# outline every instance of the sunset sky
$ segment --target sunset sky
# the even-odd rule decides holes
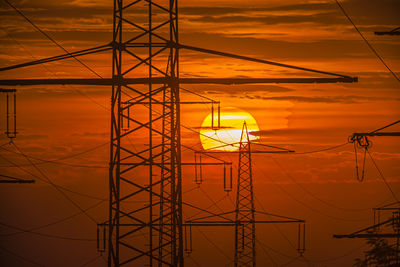
[[[301,153],[344,144],[351,133],[371,131],[398,120],[400,116],[400,84],[370,50],[333,0],[254,0],[250,1],[226,0],[183,0],[179,2],[180,43],[184,44],[358,77],[359,83],[337,84],[184,85],[185,89],[220,102],[223,110],[238,109],[250,113],[258,124],[261,143],[295,150],[299,154],[254,154],[253,159],[256,209],[307,220],[307,250],[304,257],[296,259],[297,225],[257,225],[257,266],[350,266],[367,248],[363,239],[333,239],[332,234],[346,234],[373,224],[372,208],[395,201],[370,159],[366,159],[365,182],[357,182],[356,176],[353,144],[318,153]],[[0,174],[36,180],[35,184],[14,185],[0,184],[0,266],[77,266],[107,266],[96,250],[96,224],[83,215],[53,187],[43,181],[48,179],[64,188],[81,193],[63,192],[99,222],[107,220],[108,174],[111,88],[106,86],[31,86],[17,87],[18,135],[14,142],[25,154],[36,158],[40,172],[16,151],[5,136],[5,95],[0,95]],[[109,43],[112,37],[112,0],[9,0],[39,27],[71,52]],[[400,76],[400,36],[375,36],[373,31],[388,31],[400,26],[400,2],[396,0],[341,0],[343,7],[366,38],[393,71]],[[0,0],[0,68],[64,53],[28,23],[4,2]],[[181,77],[315,77],[309,74],[260,64],[185,51],[181,53]],[[194,252],[185,260],[186,266],[233,266],[234,229],[201,229],[193,229]],[[206,208],[212,205],[210,198],[218,202],[221,209],[232,210],[235,193],[226,194],[223,189],[222,167],[203,167],[204,183],[196,190],[193,167],[184,166],[183,171],[184,201]],[[400,137],[373,137],[371,154],[396,195],[400,198]],[[74,60],[64,60],[48,64],[0,72],[0,79],[33,78],[97,78]],[[182,105],[182,141],[184,145],[202,150],[199,131],[205,118],[210,114],[210,105]],[[82,61],[104,77],[111,77],[111,53],[81,57]],[[182,100],[204,101],[199,96],[182,91]],[[237,176],[237,154],[223,156],[234,164],[234,180]],[[185,161],[194,162],[193,151],[182,148]],[[58,239],[53,236],[88,240],[72,240]],[[145,14],[137,13],[138,20],[145,19]],[[22,233],[21,229],[30,229],[35,233]],[[209,209],[215,212],[221,211],[215,206]],[[400,131],[398,124],[391,131]]]

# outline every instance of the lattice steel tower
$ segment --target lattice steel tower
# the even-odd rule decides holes
[[[252,175],[251,160],[250,139],[246,123],[244,122],[240,140],[239,149],[238,177],[237,184],[237,193],[236,202],[235,219],[236,223],[235,228],[235,251],[234,262],[235,266],[256,266],[256,250],[255,245],[256,241],[255,236],[255,212]]]
[[[179,72],[178,49],[170,44],[178,43],[177,1],[135,1],[125,5],[123,0],[114,0],[113,55],[112,118],[110,176],[110,201],[108,255],[109,265],[118,266],[134,261],[138,264],[147,264],[151,266],[183,266],[181,169],[179,95]],[[129,86],[122,81],[131,75],[147,76],[147,89]],[[158,77],[169,78],[169,82],[154,87],[152,79]],[[129,139],[130,135],[142,141],[140,147],[132,147]],[[131,199],[144,201],[144,205],[133,205]],[[144,236],[142,243],[137,238],[138,233]],[[135,15],[131,14],[147,14],[146,17]]]

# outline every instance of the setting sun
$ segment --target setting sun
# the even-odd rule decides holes
[[[217,127],[218,113],[214,111],[214,127],[212,127],[212,112],[203,121],[200,133],[200,138],[202,145],[205,150],[213,150],[234,151],[238,150],[243,124],[245,120],[250,136],[250,140],[256,140],[260,138],[256,135],[252,135],[251,132],[258,132],[259,128],[257,123],[253,116],[247,112],[234,108],[226,108],[221,110],[220,115],[220,125],[219,130]]]

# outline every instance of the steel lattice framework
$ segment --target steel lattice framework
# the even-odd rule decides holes
[[[177,4],[175,0],[165,1],[136,1],[128,3],[122,0],[114,0],[113,49],[113,78],[115,82],[112,87],[111,123],[110,200],[108,252],[109,265],[120,266],[134,261],[138,264],[153,266],[183,266],[181,170],[179,95],[179,72],[178,49],[169,44],[178,42]],[[123,83],[123,78],[144,75],[149,78],[149,82],[144,86],[133,87]],[[170,82],[154,87],[151,81],[153,77],[169,78]],[[133,137],[141,140],[141,147],[133,147],[129,140]],[[132,200],[143,201],[142,205],[131,204]],[[143,235],[143,241],[137,238],[138,233]],[[131,14],[147,14],[145,17]],[[158,19],[153,19],[155,13]]]
[[[239,150],[238,176],[235,218],[236,223],[235,228],[235,251],[234,262],[235,266],[252,267],[256,265],[255,230],[255,212],[253,190],[251,160],[250,139],[246,123],[244,123],[241,135]]]

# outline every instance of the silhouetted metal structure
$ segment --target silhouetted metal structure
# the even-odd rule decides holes
[[[256,266],[256,224],[265,223],[299,223],[298,240],[298,251],[301,256],[305,251],[305,221],[303,220],[258,211],[255,209],[254,200],[253,180],[251,155],[253,152],[260,153],[290,153],[295,151],[269,146],[268,147],[276,149],[271,151],[261,150],[251,150],[251,142],[246,122],[244,122],[239,143],[233,144],[227,144],[217,147],[221,149],[225,146],[239,145],[237,151],[220,151],[214,150],[199,152],[200,154],[205,153],[209,154],[214,153],[238,153],[238,172],[235,210],[233,211],[197,218],[186,222],[187,225],[194,226],[228,226],[230,225],[235,227],[235,238],[234,265],[237,267],[252,267]],[[261,219],[256,220],[256,214],[269,217],[265,220]],[[234,215],[234,219],[230,219],[229,215]],[[270,217],[279,218],[271,221]],[[219,220],[210,220],[211,218]],[[202,225],[197,224],[204,223]]]
[[[399,248],[400,244],[400,208],[398,198],[390,187],[375,163],[371,155],[370,156],[388,188],[397,202],[385,205],[385,206],[373,209],[374,213],[374,223],[373,225],[354,232],[350,234],[333,235],[334,238],[384,238],[396,238],[394,253],[388,260],[396,266],[400,265],[400,252]],[[365,166],[366,154],[369,153],[369,148],[372,144],[368,137],[381,136],[400,136],[400,132],[381,132],[383,130],[400,123],[400,120],[399,120],[370,132],[354,133],[349,137],[349,142],[354,143],[354,147],[356,164],[356,174],[357,180],[362,181],[364,180],[365,172]],[[364,149],[364,153],[362,169],[362,175],[359,174],[358,166],[357,147]],[[382,222],[381,219],[381,211],[388,211],[392,212],[391,217]],[[387,232],[381,232],[382,228]],[[386,231],[391,227],[391,231]]]
[[[349,234],[333,235],[334,238],[354,238],[377,239],[382,239],[395,238],[395,242],[391,245],[393,253],[387,256],[387,261],[385,266],[398,266],[400,263],[400,252],[399,248],[400,234],[400,209],[399,202],[394,202],[381,207],[373,209],[374,213],[374,223],[373,225],[354,232]],[[382,221],[382,212],[390,212],[391,216]]]
[[[399,123],[400,123],[400,119],[390,124],[370,132],[358,133],[354,133],[348,138],[348,142],[354,144],[354,148],[356,165],[356,176],[358,181],[363,181],[365,176],[365,168],[366,156],[369,148],[372,144],[372,143],[369,139],[369,137],[380,136],[400,136],[400,132],[382,132],[382,129],[383,130]],[[363,157],[363,162],[361,176],[359,173],[358,161],[357,148],[360,148],[364,150]]]
[[[183,266],[182,209],[182,190],[180,118],[180,84],[197,84],[201,83],[216,84],[283,83],[349,83],[356,82],[357,78],[339,74],[311,69],[191,46],[184,45],[179,42],[178,7],[178,0],[114,0],[112,40],[109,44],[74,52],[69,52],[63,48],[65,54],[1,68],[0,71],[4,71],[72,58],[96,74],[100,78],[44,79],[14,79],[0,80],[0,85],[60,85],[67,84],[112,86],[111,103],[111,135],[109,181],[109,220],[105,223],[108,227],[108,266],[119,266],[134,262],[136,265],[161,266]],[[255,78],[179,78],[179,52],[182,48],[198,52],[308,72],[329,77]],[[112,51],[112,77],[104,78],[97,74],[77,58],[83,55]],[[134,147],[130,142],[130,136],[141,143]],[[10,4],[21,15],[26,19],[25,15]],[[134,204],[140,201],[145,205]]]
[[[8,89],[0,88],[0,93],[5,93],[6,95],[6,101],[5,99],[6,105],[6,113],[5,125],[6,129],[5,133],[8,138],[12,140],[12,139],[16,137],[17,133],[16,118],[16,89]],[[12,102],[10,99],[9,93],[13,95]]]
[[[0,174],[0,183],[20,183],[18,184],[27,183],[35,183],[35,180],[29,180],[18,178],[12,176]]]
[[[400,35],[400,27],[398,27],[394,29],[389,31],[378,31],[374,32],[376,36],[377,35],[392,35],[392,36],[396,35]]]
[[[234,262],[235,266],[256,266],[256,252],[255,215],[255,211],[253,189],[253,180],[251,164],[251,153],[249,133],[248,132],[246,123],[244,122],[240,140],[239,149],[238,175],[237,184],[237,192],[236,201],[235,220],[237,223],[235,226],[235,253]]]

